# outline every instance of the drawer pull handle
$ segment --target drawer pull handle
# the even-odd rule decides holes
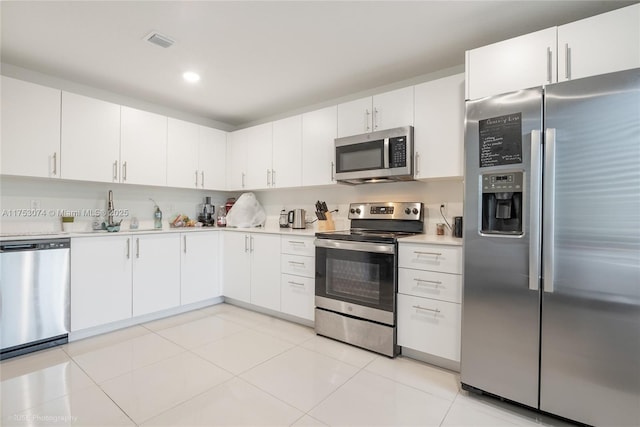
[[[441,312],[440,311],[440,310],[436,308],[437,309],[431,309],[422,307],[418,305],[411,306],[418,310],[433,312],[435,316],[436,315]]]
[[[305,284],[296,282],[290,281],[288,281],[289,284],[299,286],[305,286],[303,285]]]
[[[304,266],[305,265],[304,262],[293,261],[289,261],[290,264],[300,265]]]
[[[435,288],[438,288],[441,283],[442,285],[442,282],[441,281],[423,280],[425,279],[414,278],[418,285],[426,284],[430,284],[434,285]]]
[[[305,243],[301,241],[287,241],[291,244],[301,245],[305,245]]]
[[[442,253],[430,252],[415,251],[413,252],[419,256],[422,255],[432,255],[437,257],[442,255]]]

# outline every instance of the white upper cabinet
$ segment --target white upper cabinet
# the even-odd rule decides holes
[[[334,174],[335,170],[334,159],[334,140],[337,136],[337,106],[333,106],[303,114],[302,121],[302,185],[307,186],[335,184]]]
[[[338,105],[338,137],[367,133],[372,131],[372,97],[368,97],[344,103]]]
[[[220,190],[225,188],[225,170],[226,132],[192,123],[170,118],[168,124],[167,186],[175,187]]]
[[[1,127],[1,165],[0,174],[60,178],[60,122],[61,90],[54,89],[2,76],[0,89],[2,126]]]
[[[413,86],[396,90],[344,103],[338,105],[338,137],[342,137],[403,126],[413,125]]]
[[[230,191],[242,190],[245,188],[246,176],[248,140],[248,129],[242,129],[230,133],[227,142],[226,157],[227,161],[226,180],[226,189]]]
[[[63,91],[62,96],[61,129],[61,177],[65,179],[81,180],[101,182],[119,182],[120,176],[120,105]]]
[[[466,51],[466,99],[475,99],[521,89],[557,82],[556,57],[556,27],[546,29],[472,50]]]
[[[463,73],[420,84],[415,87],[415,120],[414,139],[415,161],[415,178],[420,179],[463,177],[464,129],[465,106],[464,97],[464,75]]]
[[[194,188],[199,187],[198,155],[199,137],[199,125],[172,118],[168,118],[167,133],[167,185],[171,187]]]
[[[558,27],[558,80],[563,81],[640,67],[640,3],[627,7],[564,25]]]
[[[167,117],[152,113],[122,106],[121,111],[121,182],[135,184],[165,186],[167,182]]]
[[[295,116],[273,122],[273,161],[270,184],[270,187],[275,188],[297,187],[301,185],[302,177],[302,115]]]
[[[352,101],[338,104],[338,137],[353,135],[404,126],[413,125],[413,86],[403,88]]]
[[[210,190],[224,190],[226,178],[226,154],[227,132],[216,129],[203,126],[199,126],[198,164],[199,176],[200,179],[199,184],[200,188]]]
[[[246,153],[247,159],[247,165],[245,183],[246,188],[251,189],[262,189],[270,187],[272,164],[272,122],[267,123],[251,127],[247,129],[247,149]]]
[[[373,108],[372,123],[374,131],[412,125],[414,124],[414,90],[413,86],[403,88],[379,94],[373,96]]]

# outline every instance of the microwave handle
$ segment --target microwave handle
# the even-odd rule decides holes
[[[383,167],[386,169],[390,168],[389,167],[389,138],[384,138],[384,144],[383,153],[384,151],[383,158]]]

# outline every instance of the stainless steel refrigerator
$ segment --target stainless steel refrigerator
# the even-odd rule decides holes
[[[467,102],[465,139],[464,274],[461,361],[461,381],[465,389],[485,392],[534,408],[589,425],[640,426],[640,68],[535,88]]]

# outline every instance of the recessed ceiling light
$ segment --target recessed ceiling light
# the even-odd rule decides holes
[[[194,72],[189,71],[184,73],[183,72],[183,77],[187,82],[194,83],[198,82],[200,79],[200,75]]]

